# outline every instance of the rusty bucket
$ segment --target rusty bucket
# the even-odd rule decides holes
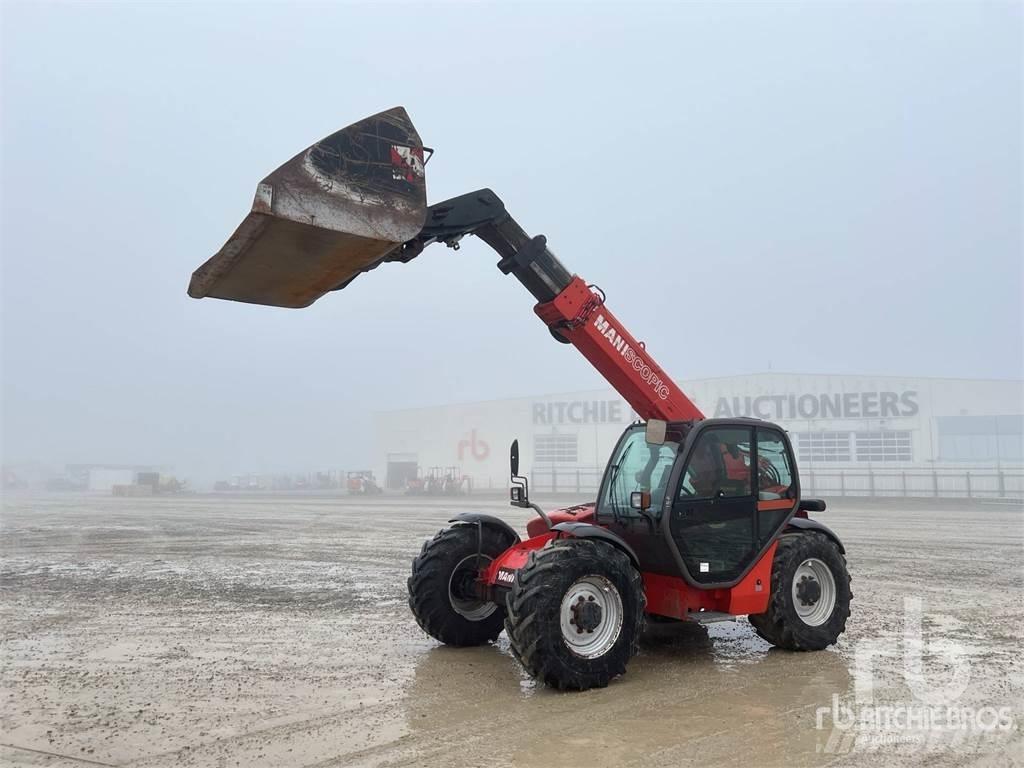
[[[187,293],[194,298],[210,297],[281,307],[304,308],[329,291],[344,286],[362,272],[375,267],[389,253],[421,232],[426,216],[426,199],[423,145],[404,108],[396,107],[348,126],[309,147],[259,182],[251,210],[221,249],[193,273]]]

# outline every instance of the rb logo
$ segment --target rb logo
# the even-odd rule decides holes
[[[483,461],[489,457],[490,449],[487,442],[477,438],[477,432],[475,428],[471,430],[469,439],[459,440],[457,452],[459,461],[463,461],[465,457],[466,449],[469,449],[471,455],[474,460]]]

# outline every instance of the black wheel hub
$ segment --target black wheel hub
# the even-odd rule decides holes
[[[571,608],[573,616],[570,621],[576,628],[577,633],[592,632],[599,626],[602,620],[602,609],[594,600],[592,596],[586,601],[581,595],[578,600]]]
[[[462,568],[454,576],[452,580],[452,595],[458,599],[467,600],[474,600],[479,598],[477,587],[477,572],[467,568]]]
[[[796,587],[796,594],[803,605],[808,606],[816,604],[820,598],[822,593],[821,586],[818,581],[808,576],[804,575],[798,583]]]

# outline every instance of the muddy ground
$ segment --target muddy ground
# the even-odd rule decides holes
[[[503,636],[495,646],[460,650],[441,647],[417,628],[406,607],[405,583],[410,559],[453,510],[480,509],[500,514],[522,530],[528,516],[496,499],[421,501],[404,498],[246,497],[201,496],[137,499],[61,495],[6,497],[2,517],[2,673],[0,695],[0,762],[11,765],[252,766],[599,766],[1023,765],[1024,515],[1019,507],[939,503],[838,503],[821,515],[847,543],[855,597],[848,633],[828,652],[797,654],[771,650],[745,622],[653,627],[626,675],[603,690],[563,695],[536,685],[515,665]],[[887,727],[876,725],[883,707],[904,708]],[[922,710],[951,711],[938,729]]]

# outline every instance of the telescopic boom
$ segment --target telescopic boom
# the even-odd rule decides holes
[[[538,302],[534,310],[558,341],[574,345],[644,420],[686,421],[703,419],[703,414],[606,306],[604,294],[567,270],[548,248],[544,236],[530,237],[505,209],[501,200],[488,188],[426,207],[425,164],[429,156],[403,107],[396,107],[344,128],[301,152],[264,179],[258,186],[251,210],[221,250],[194,272],[188,291],[193,298],[211,297],[282,307],[306,307],[328,292],[345,288],[358,276],[386,262],[409,262],[434,242],[456,248],[465,235],[476,235],[498,253],[498,269],[517,278]]]
[[[606,306],[604,294],[567,270],[548,248],[544,236],[529,237],[505,209],[504,204],[490,189],[484,189],[430,206],[422,232],[384,260],[406,262],[417,256],[428,245],[438,242],[457,248],[462,237],[472,234],[486,241],[501,257],[497,265],[501,272],[515,276],[538,301],[535,311],[557,340],[574,345],[644,420],[655,418],[670,421],[701,420],[704,415]]]

